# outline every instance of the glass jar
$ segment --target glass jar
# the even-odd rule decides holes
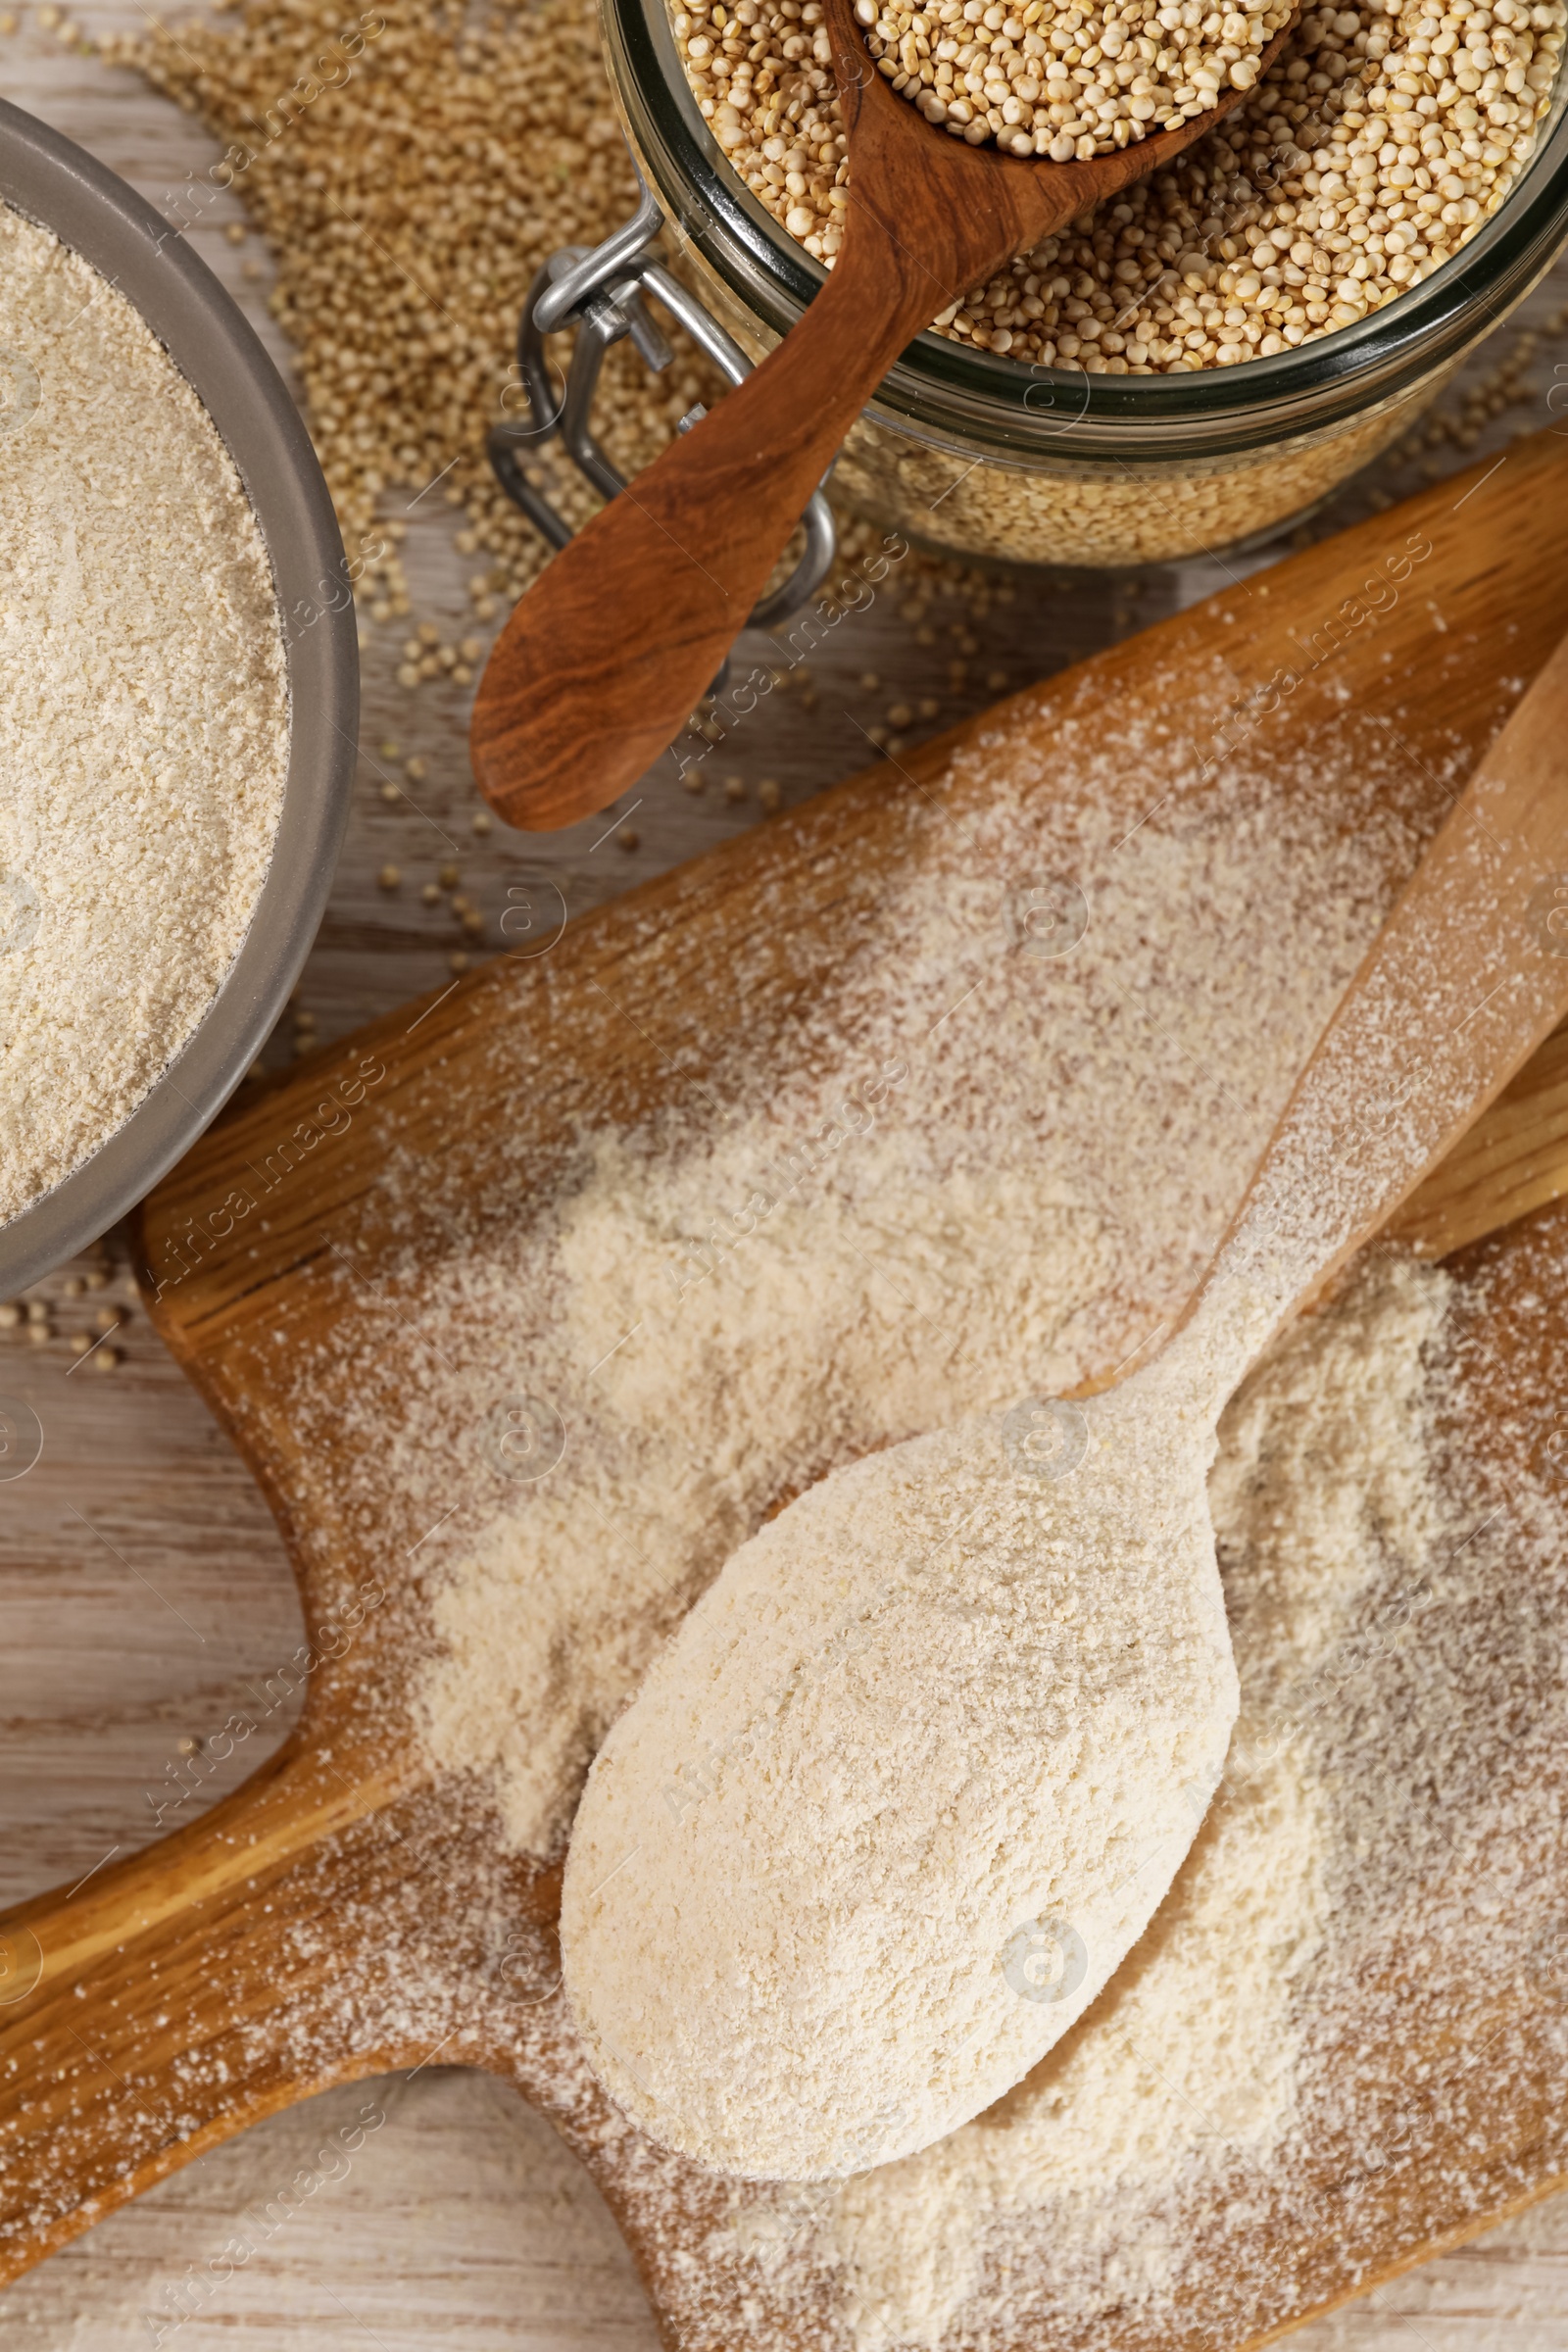
[[[1132,376],[1027,366],[926,331],[905,351],[846,442],[833,481],[849,504],[928,547],[966,558],[1115,567],[1219,550],[1288,525],[1405,430],[1474,346],[1527,294],[1568,240],[1568,68],[1533,153],[1496,213],[1432,276],[1364,319],[1277,356],[1197,372]],[[768,214],[724,159],[689,89],[663,0],[601,0],[601,30],[623,122],[648,183],[670,220],[679,266],[741,345],[757,359],[789,330],[826,273]]]

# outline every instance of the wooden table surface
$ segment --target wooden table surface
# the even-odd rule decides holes
[[[128,2352],[177,2340],[181,2352],[255,2343],[278,2352],[380,2346],[382,2351],[654,2352],[655,2328],[625,2251],[597,2194],[547,2126],[487,2077],[434,2068],[326,2094],[192,2165],[0,2294],[0,2344],[9,2352]],[[279,1541],[243,1469],[140,1317],[114,1244],[109,1286],[70,1295],[87,1261],[41,1284],[50,1339],[0,1328],[0,1393],[49,1401],[50,1450],[0,1505],[0,1900],[82,1876],[178,1817],[186,1759],[298,1642],[299,1611]],[[766,726],[710,764],[741,780],[740,798],[651,781],[634,815],[634,851],[598,823],[553,839],[475,833],[459,690],[399,688],[392,674],[405,624],[372,634],[366,651],[365,762],[348,847],[299,999],[322,1040],[440,980],[461,941],[447,909],[423,907],[417,887],[450,859],[493,927],[514,876],[554,874],[576,912],[754,821],[764,778],[798,799],[864,763],[865,729],[941,678],[948,691],[932,726],[949,724],[1001,689],[1059,666],[1283,552],[1275,548],[1132,575],[1014,574],[960,683],[915,637],[898,581],[813,663],[814,700],[777,696]],[[1296,2335],[1300,2352],[1568,2352],[1568,2200],[1556,2201]],[[218,152],[197,122],[45,27],[29,6],[0,34],[0,87],[100,156],[157,202]],[[1493,386],[1467,413],[1481,437],[1381,465],[1313,520],[1313,533],[1337,527],[1436,472],[1553,420],[1568,355],[1554,313],[1568,298],[1568,270],[1560,269],[1445,396],[1444,415],[1458,418],[1465,387]],[[454,637],[469,629],[450,512],[424,510],[408,520],[416,611]],[[264,308],[270,270],[260,240],[223,234],[244,213],[226,197],[189,233],[287,367],[287,354]],[[256,2250],[220,2294],[181,2317],[180,2282],[243,2230]],[[106,1378],[74,1358],[69,1341],[109,1306],[123,1318],[105,1343],[123,1358]],[[71,11],[84,32],[136,28],[150,12],[127,0]],[[322,2157],[329,2133],[356,2117],[368,2134],[352,2162]],[[416,755],[426,763],[416,806],[382,788]],[[960,657],[971,619],[938,595],[934,616]],[[1526,321],[1545,329],[1503,383],[1494,374]],[[273,2226],[266,2208],[292,2181],[297,2210]],[[293,1052],[291,1021],[268,1049],[274,1063]],[[223,1775],[202,1772],[203,1798],[223,1792]],[[404,877],[391,895],[375,879],[388,862]]]

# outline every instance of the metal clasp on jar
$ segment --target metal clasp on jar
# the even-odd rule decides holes
[[[486,443],[491,465],[503,489],[554,548],[564,548],[572,529],[525,473],[523,456],[557,436],[580,472],[607,499],[614,499],[627,485],[591,431],[591,408],[606,351],[627,335],[652,372],[662,371],[674,357],[643,296],[651,293],[734,385],[752,372],[752,363],[720,324],[662,262],[656,248],[665,218],[639,175],[641,201],[633,218],[595,248],[565,247],[553,254],[534,276],[524,305],[517,339],[517,363],[531,410],[529,421],[494,425]],[[806,548],[788,578],[754,608],[747,625],[769,629],[793,615],[819,588],[834,561],[837,535],[831,511],[819,487],[803,514]],[[577,335],[563,389],[558,395],[545,346],[545,337],[572,328]],[[681,420],[677,430],[688,431],[708,412],[700,402]],[[727,662],[713,684],[717,692],[728,670]]]

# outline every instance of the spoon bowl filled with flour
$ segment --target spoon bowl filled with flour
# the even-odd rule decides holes
[[[204,1125],[255,1057],[290,987],[319,915],[345,812],[358,701],[351,591],[324,483],[285,391],[252,332],[177,234],[111,173],[15,108],[0,109],[0,1278],[18,1288],[92,1238],[138,1198]]]

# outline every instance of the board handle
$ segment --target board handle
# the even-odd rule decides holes
[[[318,1754],[297,1737],[236,1791],[187,1827],[124,1861],[0,1914],[0,2281],[10,2278],[152,2183],[259,2118],[329,2084],[406,2062],[405,2053],[358,2028],[344,1989],[352,1896],[373,1897],[373,1880],[396,1869],[389,1813],[408,1785],[393,1759]]]

